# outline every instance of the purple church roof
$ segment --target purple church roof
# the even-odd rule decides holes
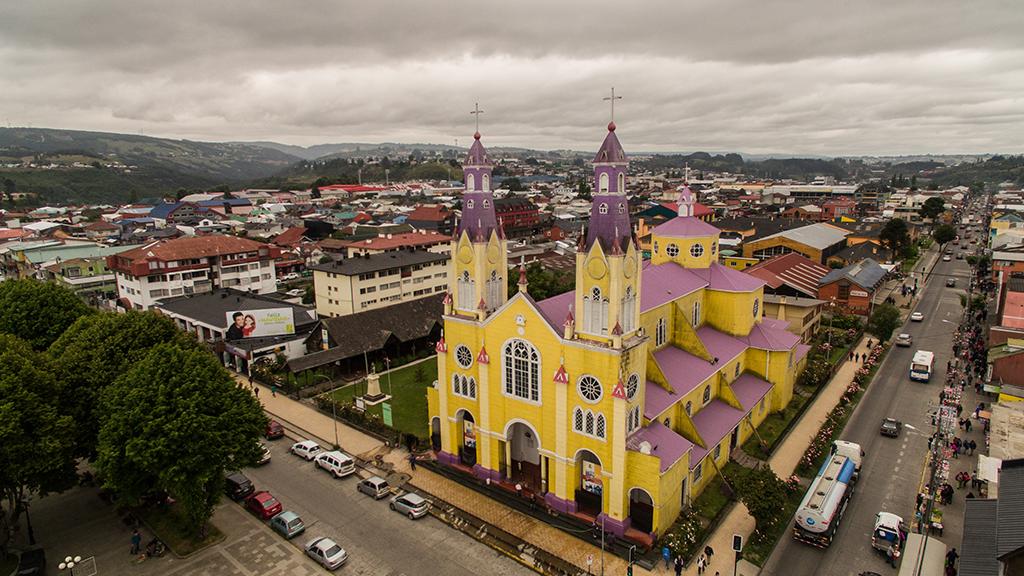
[[[779,327],[773,323],[768,322],[769,319],[765,319],[760,323],[756,323],[753,327],[748,335],[745,339],[749,346],[760,349],[774,351],[784,351],[791,350],[800,341],[799,337],[783,328]]]
[[[719,362],[717,366],[731,361],[744,352],[747,347],[746,343],[734,337],[719,331],[709,326],[705,325],[697,329],[696,332],[708,352],[712,357],[717,358]]]
[[[707,286],[707,282],[691,270],[685,268],[674,262],[658,265],[646,264],[641,277],[641,312],[645,312],[685,295]]]
[[[491,165],[488,153],[480,141],[481,136],[479,132],[474,133],[474,141],[467,154],[464,165],[471,166],[487,166]]]
[[[677,400],[692,391],[698,386],[717,372],[721,364],[713,364],[684,350],[670,345],[654,353],[654,358],[669,384],[675,392],[674,398]],[[647,415],[647,409],[645,405],[645,415]],[[652,409],[657,407],[652,404]],[[657,412],[652,415],[657,417]]]
[[[628,201],[624,194],[601,194],[594,195],[590,221],[587,233],[585,246],[588,250],[595,241],[600,241],[603,250],[607,253],[613,253],[617,251],[625,252],[632,237],[632,229],[629,217]]]
[[[733,407],[718,399],[714,399],[691,417],[700,436],[707,445],[708,449],[703,448],[698,445],[694,445],[691,453],[690,468],[694,469],[704,456],[738,425],[746,413]]]
[[[627,159],[623,149],[615,133],[616,126],[612,121],[608,126],[608,133],[592,162],[596,164],[601,163],[626,163]]]
[[[659,458],[660,462],[660,472],[664,472],[681,459],[687,452],[696,447],[693,443],[678,434],[660,422],[654,421],[632,435],[627,439],[627,449],[639,452],[641,443],[648,442],[651,448],[651,454]]]
[[[676,217],[658,226],[652,230],[652,234],[662,236],[681,238],[692,237],[720,236],[721,230],[695,217]]]
[[[772,384],[759,378],[751,373],[745,373],[732,382],[730,386],[745,411],[750,412],[753,408],[772,388]]]
[[[713,290],[743,292],[751,292],[765,285],[765,282],[759,278],[741,272],[715,262],[707,269],[709,274],[709,288]]]
[[[644,415],[648,419],[653,420],[678,400],[680,399],[681,395],[671,393],[656,383],[648,380],[645,384],[645,393],[644,397],[645,401],[643,409]]]
[[[464,230],[468,232],[471,241],[479,241],[489,239],[492,231],[497,230],[500,238],[503,232],[498,225],[494,207],[494,200],[491,191],[466,191],[463,196],[463,207],[457,230],[456,237],[459,237]]]

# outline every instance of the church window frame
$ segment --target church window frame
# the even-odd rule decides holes
[[[696,328],[700,326],[701,320],[701,316],[702,312],[700,300],[695,300],[693,303],[691,316],[692,326]]]
[[[653,243],[653,253],[658,255],[659,251],[659,243],[656,239]]]
[[[663,346],[667,341],[667,319],[663,317],[658,319],[656,327],[656,347]]]
[[[607,193],[609,189],[609,176],[606,172],[602,172],[598,179],[598,187],[599,193]]]
[[[584,427],[584,411],[580,407],[576,407],[574,411],[573,422],[573,427],[574,431],[583,433]]]
[[[490,208],[490,202],[488,199],[484,199],[483,202],[483,206],[486,210],[486,208]]]
[[[620,172],[617,176],[617,193],[625,193],[625,178],[624,174]]]
[[[712,453],[712,458],[714,461],[718,461],[720,457],[721,453],[721,444],[717,444],[719,445],[716,445]]]
[[[463,369],[468,369],[472,366],[473,356],[471,351],[465,344],[460,344],[456,347],[454,355],[457,365]]]
[[[625,213],[625,204],[621,202],[620,202],[617,207],[617,212],[620,216],[621,215]]]
[[[595,421],[593,412],[588,410],[585,415],[585,425],[584,432],[589,435],[593,435],[594,431],[594,427]]]
[[[606,419],[603,414],[599,414],[596,416],[595,423],[594,436],[601,439],[606,439]]]
[[[622,303],[622,318],[623,316],[622,327],[625,334],[631,332],[635,329],[636,319],[636,298],[632,286],[627,286]]]
[[[595,377],[586,373],[580,377],[577,382],[577,391],[580,397],[585,401],[591,404],[596,404],[603,398],[603,387],[600,381]]]
[[[704,248],[702,244],[698,242],[691,245],[689,252],[692,257],[696,258],[700,258],[704,252]]]
[[[687,401],[684,408],[687,415],[688,416],[692,416],[692,401]]]
[[[693,475],[693,479],[694,483],[695,483],[701,480],[703,474],[704,460],[705,459],[701,459],[697,464],[698,465],[694,468]]]
[[[629,417],[627,420],[627,434],[631,433],[640,428],[642,423],[640,411],[640,406],[634,406],[629,413]]]
[[[755,298],[753,302],[752,313],[753,311],[753,317],[756,318],[758,317],[760,303],[758,298]]]
[[[535,404],[540,404],[542,391],[540,378],[541,368],[541,357],[537,348],[527,341],[519,338],[514,338],[507,341],[502,348],[502,377],[503,391],[505,395],[516,399]]]
[[[712,256],[716,255],[718,246],[718,242],[712,242],[711,247],[711,254]]]
[[[466,201],[466,208],[469,209],[473,209],[474,207],[474,200],[470,199]]]
[[[711,401],[711,385],[706,385],[703,392],[702,401],[705,406]]]
[[[608,204],[603,202],[599,204],[599,214],[604,215],[608,214]]]
[[[740,362],[737,362],[734,369],[734,378],[738,378],[740,376],[741,370],[741,366]]]
[[[626,399],[631,402],[635,399],[639,390],[639,385],[640,379],[638,373],[633,373],[627,378],[626,387]]]
[[[490,188],[490,176],[487,174],[483,174],[482,177],[482,189],[487,192]]]
[[[666,254],[671,258],[676,258],[679,254],[679,246],[675,243],[669,243],[666,248]]]
[[[466,188],[471,191],[475,189],[474,187],[475,185],[475,176],[472,174],[468,174],[467,177],[466,184],[467,184]]]

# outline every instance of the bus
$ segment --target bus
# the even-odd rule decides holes
[[[910,379],[925,382],[929,381],[933,369],[934,359],[934,353],[929,351],[919,350],[914,353],[909,373]]]

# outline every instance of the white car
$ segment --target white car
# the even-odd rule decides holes
[[[952,260],[951,259],[950,255],[946,254],[948,255],[944,255],[942,259],[944,262],[948,262]]]
[[[320,452],[315,458],[315,463],[318,468],[325,470],[330,473],[336,478],[341,478],[355,473],[355,461],[348,455],[340,451],[328,451],[326,452]]]
[[[284,281],[288,281],[297,280],[300,278],[300,275],[296,273],[289,273],[285,275],[280,278]]]
[[[305,547],[306,553],[317,562],[329,570],[335,570],[346,562],[348,558],[347,552],[335,542],[329,538],[325,537],[318,537],[308,543]]]
[[[294,454],[302,457],[307,460],[313,460],[321,450],[320,446],[315,441],[309,440],[305,440],[295,443],[290,447],[289,451]]]
[[[914,322],[919,322],[923,321],[924,317],[923,313],[919,312],[913,312],[910,316],[910,320]]]
[[[288,296],[291,297],[298,297],[303,295],[304,291],[300,289],[291,289],[284,293]]]

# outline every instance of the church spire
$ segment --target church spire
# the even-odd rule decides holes
[[[589,227],[587,233],[585,248],[589,250],[595,241],[599,241],[606,252],[619,251],[624,252],[631,237],[632,229],[629,217],[625,183],[625,175],[628,161],[615,132],[616,126],[613,120],[608,126],[608,132],[594,159],[594,193]]]
[[[491,181],[493,165],[486,150],[481,141],[481,135],[479,131],[479,117],[483,112],[477,104],[472,112],[477,117],[477,130],[474,134],[474,140],[468,152],[463,165],[464,170],[465,190],[463,197],[462,213],[456,236],[461,236],[463,231],[467,232],[471,241],[486,241],[494,230],[501,237],[503,232],[498,224],[494,208],[494,200],[491,190]]]

